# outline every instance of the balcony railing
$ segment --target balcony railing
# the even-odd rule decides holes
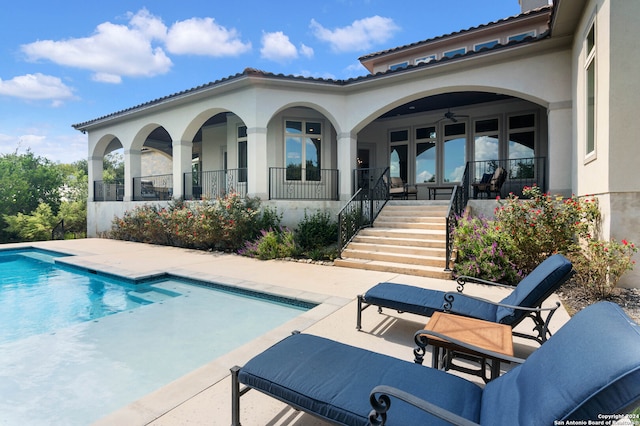
[[[138,177],[133,179],[134,201],[147,201],[170,200],[173,196],[173,175],[169,174],[161,175]]]
[[[95,202],[110,201],[123,201],[124,193],[124,182],[116,182],[94,181],[94,195],[93,199]]]
[[[245,197],[247,193],[247,168],[234,169],[185,173],[184,178],[184,200],[216,199],[230,193],[237,193],[240,197]]]
[[[536,185],[544,191],[547,191],[546,174],[546,157],[529,157],[531,158],[477,161],[468,163],[469,169],[470,183],[481,181],[483,174],[493,174],[498,167],[503,167],[507,172],[507,176],[499,194],[503,197],[510,193],[521,196],[523,187]]]
[[[339,173],[337,169],[323,169],[317,170],[306,169],[303,173],[301,170],[282,168],[270,168],[269,173],[269,199],[324,200],[339,200],[338,187]]]

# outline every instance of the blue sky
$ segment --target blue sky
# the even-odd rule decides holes
[[[23,0],[3,6],[0,21],[0,154],[30,151],[56,162],[67,163],[87,158],[87,137],[72,128],[72,124],[83,122],[177,92],[233,75],[251,67],[269,72],[323,78],[346,79],[367,74],[356,58],[362,55],[454,32],[518,14],[518,0],[483,2],[476,0],[406,0],[399,2],[384,0],[333,0],[317,2],[285,1],[215,1],[207,0],[162,1],[112,0],[107,2]]]

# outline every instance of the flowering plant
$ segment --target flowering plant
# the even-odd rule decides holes
[[[512,194],[504,201],[499,201],[499,206],[495,212],[496,226],[500,228],[503,238],[510,240],[509,249],[510,256],[513,262],[526,273],[532,271],[543,259],[557,252],[568,253],[577,250],[579,238],[584,238],[595,234],[599,225],[599,210],[596,198],[586,197],[579,198],[572,196],[571,198],[553,197],[549,194],[541,192],[540,188],[535,186],[523,188],[523,196],[527,199],[522,199]]]
[[[635,262],[632,257],[637,251],[635,244],[623,239],[620,243],[614,239],[607,241],[600,241],[589,238],[585,242],[581,251],[572,256],[577,279],[589,293],[597,298],[608,298],[617,286],[619,280],[625,272],[633,269]]]
[[[457,218],[457,225],[454,231],[455,246],[457,250],[457,255],[455,271],[459,275],[472,276],[494,281],[516,284],[522,277],[522,273],[510,259],[508,247],[510,242],[503,237],[499,227],[494,222],[482,217],[475,217],[465,216]]]

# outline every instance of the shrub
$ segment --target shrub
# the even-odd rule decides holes
[[[160,208],[154,205],[143,205],[125,213],[122,219],[114,218],[110,238],[188,248],[205,249],[238,250],[245,241],[254,239],[259,233],[260,225],[265,222],[272,223],[279,219],[277,213],[270,210],[265,217],[259,210],[259,198],[242,198],[236,194],[230,194],[212,202],[192,203],[188,204],[182,201],[171,202],[166,208]]]
[[[303,252],[306,252],[323,247],[329,246],[336,243],[338,239],[338,225],[337,221],[332,219],[329,212],[318,211],[309,217],[305,210],[304,218],[298,225],[295,231],[295,239],[296,243]]]
[[[289,230],[285,228],[278,228],[277,230],[271,229],[267,231],[263,230],[257,240],[252,242],[246,242],[243,248],[238,251],[239,254],[264,260],[291,257],[296,253],[296,248],[293,233]]]
[[[622,275],[633,268],[634,262],[630,259],[637,250],[634,244],[627,241],[599,241],[595,236],[599,234],[600,216],[597,200],[589,197],[564,199],[543,194],[537,186],[523,188],[523,195],[529,198],[522,200],[512,194],[495,210],[495,220],[491,221],[480,218],[459,218],[454,233],[454,243],[458,251],[455,269],[457,274],[474,276],[495,281],[516,283],[525,275],[529,273],[545,258],[555,253],[562,253],[572,260],[578,282],[583,285],[586,291],[597,298],[606,298],[612,293]]]
[[[576,279],[590,295],[598,299],[605,298],[611,296],[621,277],[626,271],[632,270],[635,263],[631,258],[637,251],[636,245],[623,239],[620,243],[613,239],[609,241],[600,241],[589,238],[585,243],[581,251],[571,256],[576,272]]]
[[[467,217],[459,217],[454,232],[454,244],[458,251],[455,269],[456,275],[467,275],[494,281],[515,284],[522,278],[522,273],[509,258],[508,250],[504,250],[509,244],[493,221],[480,217]]]
[[[532,271],[542,260],[551,255],[558,252],[567,254],[579,250],[578,243],[579,239],[595,233],[600,217],[596,199],[589,198],[580,198],[572,197],[564,200],[560,197],[552,197],[548,194],[542,193],[536,185],[532,187],[524,187],[523,195],[529,199],[522,200],[511,193],[505,201],[501,201],[495,212],[496,226],[500,231],[502,238],[508,240],[508,247],[503,247],[509,254],[511,261],[526,274]]]

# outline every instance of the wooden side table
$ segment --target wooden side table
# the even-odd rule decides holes
[[[510,326],[441,312],[435,312],[425,327],[426,330],[441,334],[461,342],[492,352],[496,356],[490,356],[459,346],[439,337],[427,335],[428,343],[433,346],[432,357],[432,367],[446,370],[451,369],[479,376],[486,382],[496,378],[500,375],[500,363],[507,360],[500,356],[513,357],[513,345],[512,330]],[[477,362],[481,366],[477,370],[462,366],[453,362],[456,357]],[[487,359],[490,359],[490,378],[486,376]],[[416,362],[421,363],[422,360],[416,357]]]

